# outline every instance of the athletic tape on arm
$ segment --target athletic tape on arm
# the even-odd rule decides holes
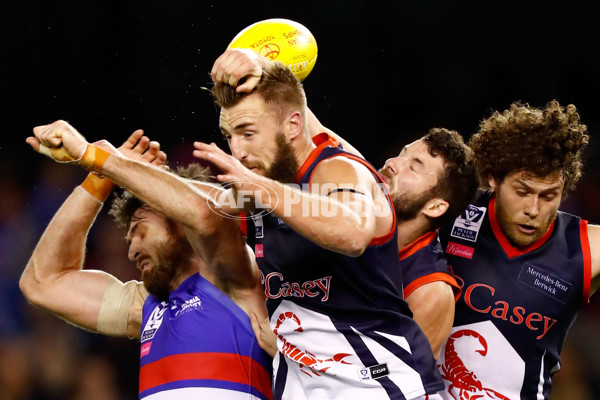
[[[115,279],[109,283],[103,297],[98,316],[97,329],[99,333],[115,336],[128,336],[128,328],[130,323],[134,323],[137,326],[141,326],[141,312],[147,293],[141,282],[135,281],[130,281],[123,283]]]

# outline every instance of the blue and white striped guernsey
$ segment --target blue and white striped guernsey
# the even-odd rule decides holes
[[[254,249],[262,275],[272,327],[277,334],[279,352],[274,359],[274,399],[413,399],[442,390],[443,384],[435,365],[429,342],[413,319],[406,303],[402,298],[402,281],[398,253],[396,226],[385,236],[374,239],[361,256],[354,258],[324,249],[295,232],[272,214],[247,220],[248,242]],[[334,157],[346,157],[357,161],[366,166],[381,183],[380,178],[375,169],[362,159],[345,152],[336,142],[324,133],[313,139],[317,146],[299,171],[297,184],[309,184],[312,173],[319,162]]]

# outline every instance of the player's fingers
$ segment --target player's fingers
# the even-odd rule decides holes
[[[261,331],[261,327],[257,317],[255,313],[251,312],[249,314],[251,321],[251,325],[255,335],[258,338],[256,339],[260,338],[262,332]]]
[[[222,72],[222,66],[223,62],[228,56],[228,52],[224,52],[226,53],[221,54],[213,64],[213,66],[211,70],[211,77],[214,82],[218,82],[218,76],[219,72]]]
[[[137,144],[141,137],[143,136],[144,132],[142,129],[138,129],[133,132],[123,144],[121,147],[128,149],[133,149]]]
[[[26,139],[26,143],[30,145],[34,151],[39,152],[40,146],[40,141],[35,137],[27,137]]]
[[[61,146],[62,142],[62,131],[59,126],[55,123],[49,125],[45,125],[37,126],[33,128],[33,132],[36,138],[44,145],[48,147],[57,147]]]
[[[147,151],[149,147],[150,141],[149,137],[145,136],[142,136],[139,140],[136,145],[132,150],[139,154],[143,154]]]
[[[259,76],[250,76],[245,80],[243,84],[239,85],[235,90],[239,93],[250,93],[257,85],[260,81],[261,77]]]
[[[160,151],[160,146],[159,142],[155,141],[150,141],[147,148],[146,152],[144,154],[144,158],[150,161],[154,160],[157,156]]]
[[[225,83],[231,86],[235,86],[239,80],[242,78],[240,65],[241,61],[238,54],[234,52],[229,51],[221,61],[218,68],[217,75],[217,82]]]
[[[166,166],[167,158],[167,156],[165,152],[164,151],[160,151],[154,160],[152,160],[151,164],[158,166]],[[168,171],[168,166],[167,169]]]
[[[226,68],[229,63],[227,54],[223,54],[214,64],[211,73],[211,75],[213,82],[223,82],[225,71]]]

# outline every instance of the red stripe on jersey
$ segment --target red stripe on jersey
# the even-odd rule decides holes
[[[260,364],[250,357],[229,353],[187,353],[168,356],[161,359],[145,365],[140,368],[140,392],[171,382],[183,380],[215,380],[239,383],[252,386],[268,398],[272,399],[270,374]]]
[[[240,229],[245,239],[246,238],[248,237],[248,235],[247,216],[245,212],[242,211],[240,214]]]
[[[427,233],[414,241],[407,246],[399,250],[399,257],[401,261],[407,258],[428,245],[436,238],[437,233],[435,230]]]
[[[426,285],[424,284],[440,281],[446,282],[448,284],[452,287],[454,293],[455,301],[456,302],[460,296],[461,289],[457,282],[455,278],[450,275],[446,273],[440,272],[436,272],[431,274],[423,276],[415,280],[408,285],[403,289],[404,294],[404,298],[408,297],[412,292],[421,286]]]
[[[584,266],[583,276],[584,274],[583,285],[583,304],[589,303],[590,294],[591,278],[591,253],[588,234],[588,221],[582,219],[580,223],[580,234],[584,263],[583,268]]]
[[[318,147],[312,151],[309,156],[304,162],[297,174],[296,182],[299,182],[313,162],[320,154],[324,148],[328,146],[336,147],[340,144],[333,138],[326,133],[324,132],[319,134],[312,138],[313,143]]]

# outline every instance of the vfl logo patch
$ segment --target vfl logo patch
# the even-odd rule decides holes
[[[484,217],[486,212],[486,207],[477,207],[470,204],[467,209],[463,211],[461,215],[456,218],[450,236],[474,242],[476,241]]]
[[[162,302],[154,308],[142,332],[140,340],[142,343],[153,338],[154,338],[156,332],[159,328],[162,323],[163,319],[164,312],[166,311],[168,304],[167,302]]]
[[[472,247],[449,241],[446,249],[446,253],[448,254],[457,256],[469,259],[472,259],[474,252],[474,248]]]
[[[380,378],[389,375],[389,370],[386,363],[378,365],[360,369],[358,371],[360,380],[366,380],[378,379]]]

